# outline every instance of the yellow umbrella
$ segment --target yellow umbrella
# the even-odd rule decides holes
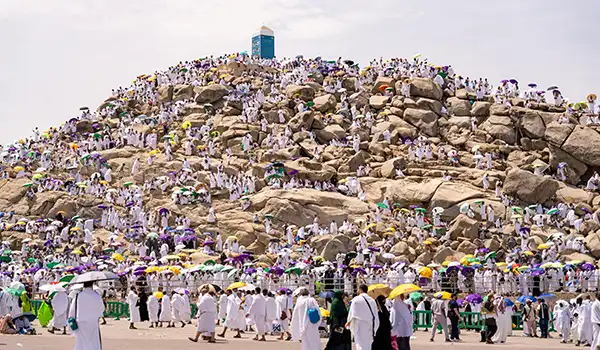
[[[426,240],[422,243],[425,245],[431,245],[434,243],[428,240]]]
[[[551,247],[553,245],[549,243],[542,243],[544,244],[539,244],[537,248],[541,250],[547,249]]]
[[[391,290],[393,291],[389,294],[388,299],[394,299],[400,295],[402,294],[406,294],[419,291],[422,289],[420,287],[413,284],[402,284]]]
[[[82,228],[76,227],[72,227],[70,231],[80,231],[81,229]]]
[[[177,266],[172,266],[168,269],[172,272],[176,275],[182,274],[181,273],[180,268]]]
[[[160,300],[165,295],[162,292],[158,291],[156,292],[153,293],[153,294],[156,298]]]
[[[151,151],[148,153],[153,156],[156,155],[160,154],[160,150],[158,149]]]
[[[71,252],[71,253],[75,255],[79,255],[83,254],[81,250],[77,249],[76,249]]]
[[[327,310],[321,307],[320,310],[320,312],[321,316],[325,318],[330,317],[330,311]]]
[[[444,261],[443,261],[441,265],[444,267],[447,267],[449,265],[450,261],[446,261],[448,260]]]
[[[167,255],[166,258],[168,260],[178,260],[179,258],[179,256],[175,255]]]
[[[243,282],[235,282],[231,284],[227,287],[227,290],[232,290],[241,288],[246,286],[247,284]]]
[[[118,261],[123,262],[125,260],[123,256],[121,254],[117,253],[113,253],[111,256],[112,259]]]
[[[184,130],[188,128],[192,127],[192,125],[190,121],[185,121],[187,122],[182,123],[182,127]]]
[[[428,278],[432,278],[432,272],[431,268],[427,267],[421,267],[418,272],[421,277]]]
[[[446,300],[452,299],[451,298],[452,294],[451,293],[442,291],[443,292],[439,292],[434,295],[436,298],[440,298]]]
[[[147,273],[159,272],[158,271],[158,267],[156,266],[151,266],[145,269],[146,274]]]
[[[15,166],[13,169],[18,172],[19,171],[23,171],[24,169],[24,167],[20,166]]]
[[[388,296],[392,290],[391,288],[384,284],[373,284],[368,287],[368,293],[372,298],[376,298],[381,295],[386,296]]]

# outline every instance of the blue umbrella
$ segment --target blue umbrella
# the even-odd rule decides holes
[[[546,293],[539,296],[538,299],[543,299],[547,301],[556,299],[556,295],[548,293]]]
[[[523,304],[526,303],[527,300],[532,300],[530,301],[535,302],[538,300],[535,297],[531,296],[523,296],[525,295],[521,296],[517,299],[518,302]]]
[[[323,298],[325,299],[330,298],[330,299],[334,297],[334,292],[332,291],[324,291],[319,293],[319,297]]]
[[[510,307],[514,306],[514,302],[508,298],[505,298],[505,300],[506,306]]]

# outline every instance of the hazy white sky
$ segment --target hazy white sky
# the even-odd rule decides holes
[[[582,100],[590,92],[599,92],[600,32],[600,0],[374,0],[218,0],[0,0],[0,121],[0,143],[6,143],[29,134],[34,126],[46,128],[69,119],[83,105],[94,108],[109,95],[111,88],[130,83],[135,76],[164,68],[179,61],[217,54],[250,50],[252,32],[264,23],[275,31],[277,57],[300,55],[334,58],[340,56],[364,63],[375,57],[410,57],[418,51],[438,65],[451,64],[459,74],[474,77],[488,77],[495,85],[500,79],[515,78],[523,84],[534,81],[543,86],[555,84],[572,100]]]

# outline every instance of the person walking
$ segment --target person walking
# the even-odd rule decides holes
[[[536,318],[536,313],[535,308],[532,304],[532,300],[528,299],[527,300],[523,308],[522,316],[523,318],[524,334],[529,337],[538,337],[537,333]]]
[[[402,294],[393,300],[392,305],[391,315],[392,329],[392,337],[396,337],[396,341],[398,350],[410,350],[410,338],[413,333],[413,315],[409,306],[405,302],[405,298],[404,294]]]
[[[460,341],[459,334],[459,321],[460,319],[459,306],[457,302],[457,294],[453,294],[451,299],[448,305],[448,318],[450,319],[451,325],[450,339],[457,342]]]
[[[368,287],[365,285],[359,285],[359,295],[352,299],[347,322],[346,327],[350,329],[354,336],[357,350],[367,350],[371,349],[379,324],[379,320],[377,312],[378,310],[375,300],[368,295]]]
[[[346,295],[343,291],[336,291],[331,305],[329,322],[330,330],[329,339],[325,347],[325,350],[352,350],[352,342],[350,330],[346,329],[345,325],[347,322],[348,310],[345,303]]]
[[[438,325],[441,326],[444,333],[446,343],[451,341],[448,334],[447,317],[445,301],[442,299],[442,295],[438,295],[432,303],[432,307],[433,323],[431,331],[431,336],[430,341],[434,343],[435,333],[436,335]]]
[[[548,338],[548,330],[549,326],[550,314],[549,308],[544,299],[538,299],[538,303],[539,303],[537,310],[537,315],[539,319],[539,325],[541,334],[541,338]]]
[[[496,308],[494,304],[494,297],[493,293],[490,293],[487,298],[487,299],[482,308],[482,314],[485,318],[486,333],[485,334],[485,340],[487,344],[494,344],[492,338],[495,334],[497,330],[496,313]]]

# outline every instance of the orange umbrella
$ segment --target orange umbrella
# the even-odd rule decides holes
[[[381,84],[383,85],[379,86],[379,90],[382,91],[383,91],[389,87],[390,87],[390,86],[386,84]]]

